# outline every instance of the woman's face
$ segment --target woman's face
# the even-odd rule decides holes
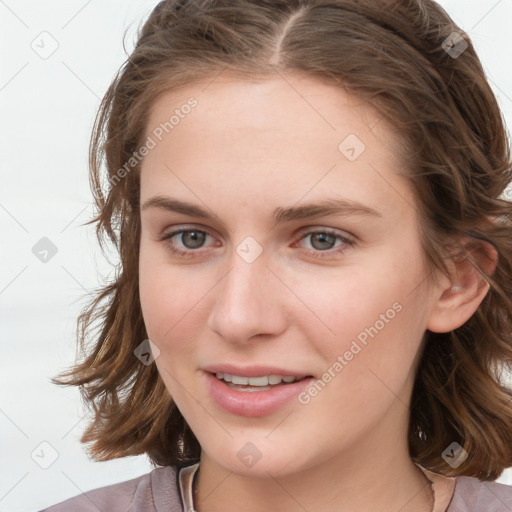
[[[428,288],[421,246],[416,203],[397,156],[398,140],[387,123],[369,107],[338,88],[296,73],[257,82],[244,82],[225,76],[160,96],[152,108],[146,134],[146,152],[141,171],[140,297],[148,336],[160,352],[155,362],[165,385],[202,446],[202,453],[229,471],[260,476],[294,473],[339,455],[350,461],[358,457],[390,456],[406,449],[409,404],[418,352],[435,299],[435,288]],[[250,383],[263,385],[262,390],[234,389],[216,377],[213,371],[244,377],[286,376],[309,377],[302,382],[265,386],[265,378]]]

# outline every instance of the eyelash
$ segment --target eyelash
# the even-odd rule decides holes
[[[347,247],[352,247],[356,242],[348,238],[331,229],[323,229],[319,230],[306,232],[300,239],[299,242],[311,235],[316,234],[324,234],[331,235],[343,242],[341,248],[327,250],[323,251],[311,249],[307,250],[307,252],[317,258],[328,258],[338,254],[343,254]],[[195,250],[186,250],[177,249],[171,242],[172,238],[177,235],[188,232],[198,232],[210,236],[206,231],[192,228],[182,228],[164,235],[158,240],[161,242],[166,242],[165,244],[168,250],[174,255],[193,258],[195,252],[199,252],[199,249]]]

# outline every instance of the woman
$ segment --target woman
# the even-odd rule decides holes
[[[148,475],[76,496],[47,510],[218,511],[222,510],[421,511],[476,511],[512,509],[512,488],[492,482],[512,463],[512,394],[503,375],[512,356],[512,207],[503,197],[511,180],[511,158],[501,114],[470,40],[433,0],[295,0],[263,1],[161,1],[143,26],[136,48],[104,96],[91,143],[91,179],[98,208],[98,236],[109,236],[121,253],[119,273],[80,317],[84,358],[55,382],[78,385],[95,414],[83,437],[97,461],[146,453],[157,468]],[[101,328],[90,348],[83,343],[96,320]]]

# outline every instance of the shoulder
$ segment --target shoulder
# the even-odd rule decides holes
[[[41,512],[98,512],[98,510],[113,512],[168,512],[181,511],[181,501],[177,485],[178,469],[174,466],[159,467],[148,473],[130,480],[90,490],[42,510]]]
[[[462,476],[457,478],[454,495],[447,512],[504,512],[512,510],[512,486],[490,481],[482,481],[476,478]]]

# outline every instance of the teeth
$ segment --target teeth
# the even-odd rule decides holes
[[[231,381],[234,384],[247,385],[249,382],[249,378],[245,377],[241,377],[233,375]]]
[[[275,385],[279,384],[283,381],[286,383],[291,383],[299,379],[293,376],[286,376],[274,375],[258,377],[250,377],[238,376],[224,373],[216,372],[216,377],[227,382],[232,382],[230,383],[241,385],[260,386]]]

